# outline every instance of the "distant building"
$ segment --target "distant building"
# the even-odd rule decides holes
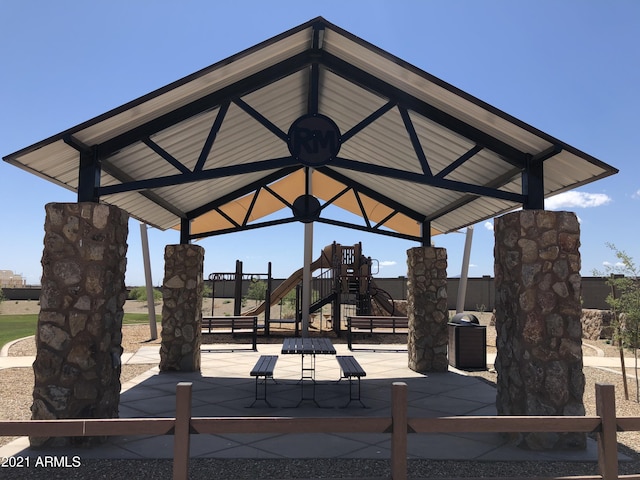
[[[21,274],[16,274],[10,270],[0,270],[0,288],[18,288],[26,286],[26,280]]]

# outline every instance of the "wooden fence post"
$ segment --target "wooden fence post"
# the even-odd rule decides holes
[[[597,433],[599,467],[603,480],[613,480],[618,478],[617,426],[616,414],[615,395],[614,386],[609,384],[602,384],[598,383],[595,387],[596,391],[596,413],[601,419],[601,431]]]
[[[407,480],[407,435],[408,429],[407,406],[407,384],[403,382],[394,382],[392,385],[392,427],[391,450],[391,472],[393,480]]]
[[[189,467],[191,409],[192,387],[192,382],[181,382],[177,384],[176,393],[176,409],[174,435],[174,452],[173,475],[173,480],[187,480]]]

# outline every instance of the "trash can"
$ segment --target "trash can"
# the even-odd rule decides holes
[[[486,326],[479,325],[479,320],[475,315],[468,313],[458,313],[448,322],[448,353],[449,365],[459,369],[470,369],[486,370]]]

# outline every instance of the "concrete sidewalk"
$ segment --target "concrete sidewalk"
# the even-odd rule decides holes
[[[160,359],[158,346],[148,346],[146,347],[141,347],[136,353],[124,352],[121,357],[122,364],[143,364],[158,365]],[[616,368],[620,368],[620,358],[616,356],[615,357],[593,356],[583,356],[583,365],[587,367],[595,367]],[[27,367],[31,367],[35,360],[35,356],[0,356],[0,369],[8,368]],[[401,350],[407,347],[402,345],[386,347],[379,345],[364,346],[364,348],[377,349],[387,348],[390,350],[397,349]],[[234,344],[217,346],[221,350],[237,350],[240,345]],[[490,366],[494,365],[496,353],[487,353],[487,365]],[[626,365],[634,365],[635,359],[631,357],[625,357]],[[203,345],[203,355],[208,354],[209,346]],[[264,345],[258,345],[261,352],[268,348],[268,344]]]

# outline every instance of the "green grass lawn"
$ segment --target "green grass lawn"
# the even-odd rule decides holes
[[[0,349],[7,343],[20,338],[35,335],[38,316],[37,314],[27,314],[23,315],[0,315]],[[148,323],[148,314],[142,314],[126,313],[123,320],[123,324],[141,324]]]

